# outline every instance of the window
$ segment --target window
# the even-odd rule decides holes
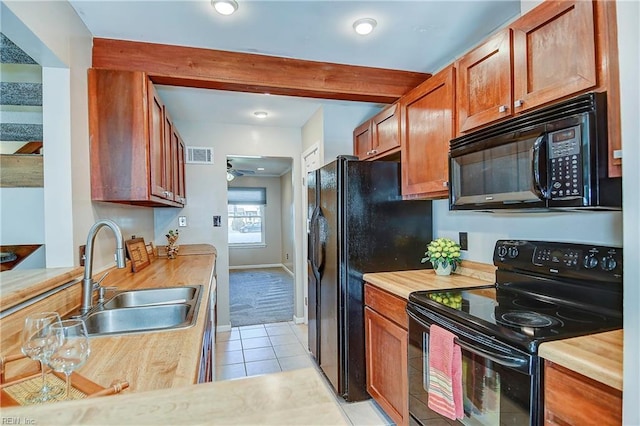
[[[264,232],[264,215],[266,203],[266,188],[230,187],[228,190],[228,241],[230,245],[242,246],[243,245],[265,245]]]

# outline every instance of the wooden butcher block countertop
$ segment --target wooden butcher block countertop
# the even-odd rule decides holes
[[[590,378],[622,391],[623,377],[623,343],[624,333],[622,329],[614,331],[543,343],[539,348],[539,355],[543,358]]]
[[[211,287],[215,261],[215,247],[208,245],[181,246],[181,255],[175,259],[159,258],[140,271],[133,273],[129,263],[125,269],[113,269],[103,282],[102,286],[116,286],[118,291],[133,289],[195,285],[203,285],[196,323],[192,327],[167,331],[124,334],[116,336],[93,336],[90,341],[91,354],[86,364],[77,372],[105,388],[115,379],[128,380],[132,392],[160,389],[186,385],[195,383],[197,379],[203,336],[206,325],[206,314]],[[3,340],[2,354],[20,353],[19,335],[12,339]],[[48,305],[44,304],[37,310],[43,310]]]
[[[37,425],[68,425],[72,424],[95,425],[308,425],[350,425],[315,367],[284,372],[226,381],[194,385],[174,389],[118,395],[36,406],[3,409],[3,417],[27,419]]]
[[[495,283],[495,266],[469,261],[464,261],[462,265],[458,267],[454,274],[447,276],[439,276],[431,269],[390,272],[372,273],[364,274],[363,280],[391,293],[407,300],[411,292],[425,290],[443,290],[451,288],[474,287],[488,285]]]

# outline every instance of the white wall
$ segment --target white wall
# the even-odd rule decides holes
[[[78,246],[86,242],[88,228],[98,219],[111,218],[121,226],[125,235],[135,234],[151,239],[153,235],[153,209],[92,202],[90,191],[87,73],[91,63],[92,36],[68,2],[56,1],[2,1],[2,24],[3,32],[43,67],[43,123],[45,158],[45,182],[44,195],[45,239],[48,267],[72,266],[78,264]],[[101,231],[96,240],[94,264],[94,272],[112,265],[115,240],[105,231]],[[25,221],[24,226],[31,225]]]
[[[301,130],[302,136],[302,143],[301,152],[304,152],[316,143],[319,143],[320,158],[324,158],[324,110],[321,106],[307,121],[303,126]]]
[[[381,108],[368,103],[357,103],[353,102],[347,105],[338,103],[323,106],[323,134],[324,138],[323,151],[324,164],[330,163],[339,155],[353,155],[353,129],[376,114]]]
[[[281,189],[281,225],[282,233],[281,239],[282,243],[281,262],[287,269],[295,274],[296,270],[294,261],[294,254],[296,250],[296,244],[294,232],[294,202],[293,198],[294,192],[294,185],[292,173],[290,171],[280,177]]]
[[[640,285],[640,205],[640,121],[640,110],[638,96],[640,92],[638,77],[640,73],[639,43],[640,37],[638,26],[640,19],[640,4],[636,1],[618,1],[617,6],[618,40],[621,92],[621,113],[623,164],[623,200],[624,256],[625,260],[624,271],[624,356],[623,425],[640,425],[640,370],[638,366],[638,355],[640,351]]]
[[[591,243],[614,246],[622,246],[622,212],[568,212],[546,213],[497,213],[448,211],[448,200],[438,200],[433,202],[433,217],[434,237],[448,237],[458,241],[458,232],[468,232],[469,251],[463,252],[463,259],[471,260],[491,264],[494,247],[497,239],[524,239]]]
[[[175,209],[155,209],[155,243],[159,245],[166,244],[165,234],[169,228],[177,228],[177,216],[182,215],[187,216],[189,226],[180,230],[179,244],[206,243],[214,245],[218,252],[217,264],[218,282],[218,321],[221,328],[230,327],[229,308],[229,252],[227,240],[227,200],[226,157],[230,155],[257,155],[293,158],[292,180],[300,182],[301,132],[300,128],[259,127],[210,123],[175,121],[176,125],[187,146],[206,146],[214,148],[214,165],[186,164],[187,205],[181,210]],[[298,298],[298,294],[303,291],[302,278],[296,276],[296,304],[294,311],[296,317],[302,317],[304,310],[302,297]],[[294,215],[302,211],[301,189],[299,185],[294,190]],[[303,237],[300,220],[295,219],[295,241],[302,245]],[[212,221],[213,215],[220,215],[222,219],[222,226],[213,228]],[[298,269],[303,261],[300,253],[294,253],[294,260]]]
[[[277,265],[282,263],[282,199],[280,177],[261,177],[244,176],[235,178],[229,185],[229,187],[266,187],[266,192],[267,204],[265,209],[264,216],[265,220],[263,224],[265,235],[265,242],[264,246],[248,247],[239,248],[235,247],[229,247],[229,267],[243,266],[266,265]]]

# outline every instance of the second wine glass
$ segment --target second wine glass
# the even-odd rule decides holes
[[[68,400],[70,393],[70,376],[73,371],[83,366],[90,354],[89,340],[88,335],[84,321],[80,319],[62,320],[60,323],[52,326],[52,331],[58,341],[57,347],[49,359],[49,364],[55,371],[64,373],[66,377],[66,397]]]
[[[27,396],[27,402],[32,403],[41,403],[52,399],[62,393],[61,387],[53,387],[47,384],[45,366],[48,362],[49,358],[56,347],[58,340],[53,336],[52,325],[60,323],[60,316],[55,312],[42,312],[26,316],[25,322],[21,337],[22,342],[21,349],[23,354],[34,360],[39,361],[41,365],[42,385],[40,390]]]

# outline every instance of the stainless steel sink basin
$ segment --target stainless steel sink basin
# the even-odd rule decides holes
[[[102,305],[98,306],[85,317],[85,324],[90,335],[111,335],[142,332],[171,330],[190,327],[195,324],[202,292],[202,285],[195,286],[158,288],[127,291],[117,294]]]
[[[103,305],[105,309],[114,309],[128,307],[134,307],[163,304],[187,303],[197,298],[202,286],[188,286],[186,287],[175,287],[159,288],[125,291],[114,296]]]

